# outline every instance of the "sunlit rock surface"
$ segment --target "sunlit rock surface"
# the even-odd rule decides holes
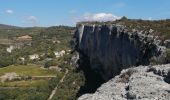
[[[141,66],[134,68],[130,68],[122,71],[120,75],[117,75],[117,76],[106,83],[105,83],[99,88],[97,90],[94,94],[86,94],[77,99],[80,100],[169,100],[170,98],[170,64],[165,65],[147,66]]]

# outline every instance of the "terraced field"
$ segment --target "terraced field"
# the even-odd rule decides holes
[[[2,79],[2,76],[8,73],[15,73],[19,76],[24,78],[25,77],[31,77],[28,79],[23,79],[14,81],[0,82],[0,87],[36,87],[42,84],[43,82],[43,84],[48,83],[48,82],[51,78],[60,77],[61,75],[61,73],[53,70],[45,69],[41,68],[41,66],[30,64],[32,65],[23,65],[13,66],[9,66],[4,68],[0,68],[0,79]]]
[[[9,73],[14,72],[19,75],[24,76],[50,76],[57,75],[56,71],[52,70],[45,69],[41,68],[41,66],[31,64],[29,65],[20,65],[16,66],[12,65],[7,67],[1,68],[0,69],[0,76],[4,75],[5,73]]]
[[[0,81],[1,79],[0,86],[0,100],[5,98],[7,99],[16,98],[20,100],[23,98],[22,100],[24,100],[27,98],[34,100],[36,100],[42,97],[43,100],[45,99],[43,98],[48,98],[49,95],[52,90],[56,85],[58,83],[62,76],[62,72],[60,72],[48,69],[42,68],[41,66],[32,64],[28,64],[30,65],[13,65],[2,68],[0,68]],[[3,82],[2,80],[6,74],[11,74],[9,73],[14,73],[20,77],[19,79],[12,80],[7,80]],[[8,76],[9,79],[13,76]],[[30,97],[31,96],[33,97]]]

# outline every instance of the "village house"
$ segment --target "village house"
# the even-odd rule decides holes
[[[66,52],[67,51],[63,50],[59,52],[55,51],[54,50],[55,57],[56,55],[56,58],[62,57]]]
[[[32,54],[34,55],[29,55],[29,59],[32,60],[39,59],[39,55],[37,54]]]

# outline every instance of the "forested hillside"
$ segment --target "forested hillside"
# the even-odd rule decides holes
[[[80,87],[84,83],[83,72],[76,72],[75,65],[73,58],[71,58],[75,55],[71,53],[73,49],[73,43],[72,39],[75,27],[59,26],[55,26],[53,27],[44,28],[42,27],[27,28],[15,29],[1,29],[0,32],[0,78],[1,82],[0,83],[0,100],[9,100],[13,99],[20,100],[46,100],[52,95],[52,91],[55,91],[51,99],[58,100],[62,98],[62,100],[66,100],[70,99],[74,100],[78,91]],[[58,89],[59,90],[55,90],[55,89],[57,85]]]

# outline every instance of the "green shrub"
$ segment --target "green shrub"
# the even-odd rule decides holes
[[[130,69],[129,69],[125,72],[120,75],[120,80],[117,82],[127,83],[128,82],[130,77],[132,74],[137,72],[138,71],[132,68]]]
[[[167,63],[169,63],[170,61],[170,49],[167,49],[166,54],[167,54],[166,59],[167,59]]]

